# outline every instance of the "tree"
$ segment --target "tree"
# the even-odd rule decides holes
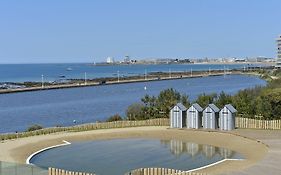
[[[262,109],[260,110],[263,116],[267,119],[280,119],[281,117],[281,88],[277,88],[279,89],[274,89],[266,90],[260,97],[262,105]]]
[[[180,93],[173,89],[173,88],[169,88],[171,89],[168,89],[161,91],[158,97],[157,96],[156,104],[158,111],[159,109],[159,114],[161,114],[161,117],[169,117],[169,112],[171,107],[178,103],[181,99],[181,97]]]
[[[132,120],[137,120],[148,119],[147,115],[145,115],[145,108],[144,110],[145,106],[143,104],[139,103],[134,103],[128,107],[126,111],[126,113],[127,119]]]
[[[222,91],[218,96],[215,103],[219,108],[221,108],[225,105],[227,104],[231,104],[232,102],[232,96],[228,94],[224,93],[224,91]]]
[[[189,106],[190,108],[191,103],[190,105],[189,96],[185,94],[181,96],[181,102],[184,106],[188,108]]]
[[[215,99],[217,96],[217,94],[216,93],[208,94],[208,95],[204,93],[202,94],[200,94],[195,101],[197,103],[204,108],[205,107],[209,104],[212,103],[214,103]]]

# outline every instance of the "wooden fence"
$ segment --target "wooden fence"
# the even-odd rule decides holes
[[[94,130],[101,129],[122,128],[131,127],[152,126],[169,126],[169,119],[165,118],[160,118],[158,119],[141,120],[137,121],[131,121],[123,120],[125,121],[106,122],[102,122],[85,124],[73,126],[65,127],[58,127],[46,128],[39,130],[28,132],[13,133],[5,134],[1,134],[0,137],[0,141],[3,140],[13,139],[26,137],[38,135],[44,135],[58,132],[62,132],[69,131],[76,132]]]
[[[174,169],[164,168],[139,168],[141,169],[137,169],[125,174],[126,175],[208,175],[205,173],[196,173],[183,171]]]
[[[164,168],[139,168],[141,169],[137,169],[125,174],[126,175],[208,175],[205,173],[196,173],[183,171],[179,170]],[[49,168],[48,173],[48,175],[96,175],[92,173],[78,172],[69,171],[55,168]]]
[[[254,119],[246,118],[236,117],[236,122],[235,124],[237,128],[255,129],[265,129],[274,130],[281,129],[281,120],[264,120],[256,118]]]
[[[0,137],[0,141],[3,140],[13,139],[32,136],[39,135],[44,135],[59,132],[72,131],[74,132],[85,131],[101,129],[122,128],[130,127],[153,126],[169,126],[170,124],[169,119],[165,118],[161,118],[157,119],[153,119],[136,121],[126,121],[128,120],[122,121],[108,122],[94,123],[79,125],[67,127],[59,127],[47,128],[39,130],[28,132],[13,133],[7,134],[1,134]],[[236,128],[262,129],[269,129],[274,130],[281,129],[281,120],[264,120],[257,118],[253,119],[238,117],[236,117]]]
[[[96,175],[92,173],[76,172],[70,171],[54,168],[49,168],[48,173],[48,175]]]

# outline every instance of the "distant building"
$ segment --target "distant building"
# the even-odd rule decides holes
[[[277,58],[279,61],[280,63],[281,61],[281,35],[279,35],[279,37],[277,39]]]
[[[281,35],[278,35],[280,36],[276,39],[277,43],[277,57],[276,66],[275,67],[279,69],[281,69]]]
[[[128,55],[126,55],[124,59],[124,63],[130,63],[131,59],[130,61],[130,56]]]
[[[114,63],[114,59],[111,57],[107,57],[106,62],[106,63],[110,64]]]
[[[246,62],[246,59],[242,58],[235,58],[234,61],[237,62]]]

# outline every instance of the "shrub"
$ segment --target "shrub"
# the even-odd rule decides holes
[[[26,130],[27,132],[39,130],[44,128],[40,125],[36,124],[31,126]]]
[[[106,122],[120,121],[122,121],[123,120],[121,116],[118,114],[116,114],[112,116],[107,119]]]
[[[143,116],[143,112],[142,110],[144,106],[142,104],[138,103],[134,103],[128,107],[126,111],[126,113],[127,119],[132,120],[140,120],[144,118]]]

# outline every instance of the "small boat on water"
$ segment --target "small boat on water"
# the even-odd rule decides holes
[[[70,71],[74,70],[70,67],[69,67],[65,70]]]
[[[63,75],[60,75],[59,78],[65,78],[67,76]]]

